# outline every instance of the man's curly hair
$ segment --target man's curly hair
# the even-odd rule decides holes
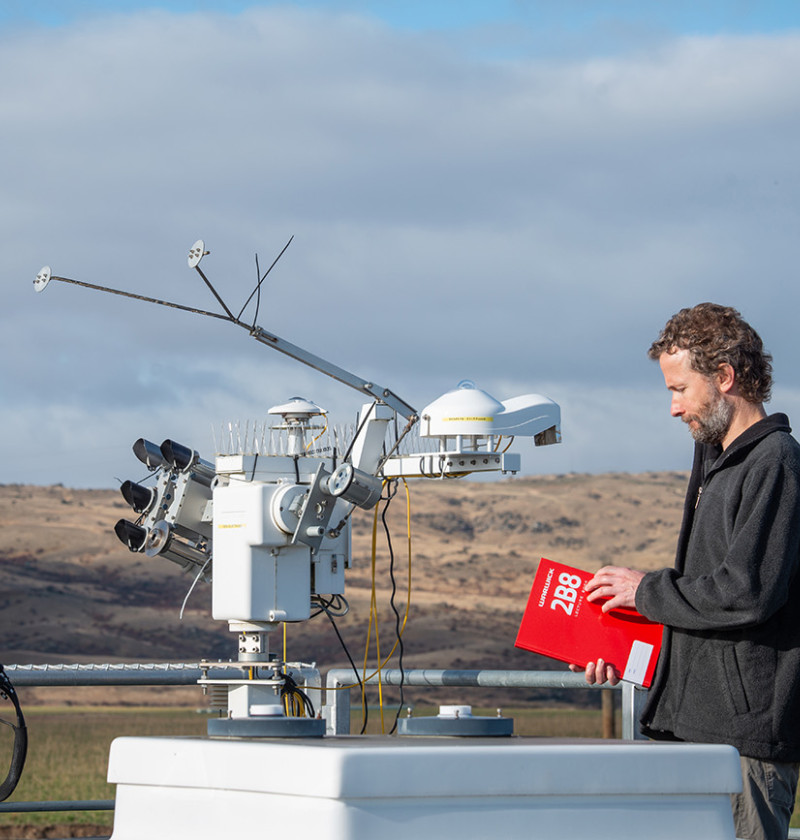
[[[770,399],[772,383],[772,356],[764,351],[762,340],[753,328],[744,320],[736,309],[712,303],[702,303],[690,308],[684,308],[670,319],[648,351],[649,359],[658,360],[664,353],[673,354],[681,350],[688,350],[692,368],[698,372],[708,376],[716,374],[722,364],[731,364],[741,393],[747,401],[754,403],[766,402]]]

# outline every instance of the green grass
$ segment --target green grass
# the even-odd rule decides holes
[[[113,738],[125,735],[205,735],[206,717],[191,710],[140,708],[62,708],[30,707],[25,710],[29,733],[28,757],[21,781],[9,801],[114,799],[114,788],[105,781],[109,748]],[[510,709],[503,709],[503,714],[514,718],[516,735],[551,737],[602,737],[602,722],[599,710],[575,709]],[[92,826],[99,833],[110,834],[113,817],[111,812],[66,812],[68,813],[0,814],[0,826],[37,826],[59,825],[65,837],[82,826]],[[4,726],[0,730],[0,759],[7,764],[10,757],[12,740],[9,728]],[[379,734],[381,724],[379,710],[370,708],[368,733]],[[358,732],[361,726],[361,711],[354,708],[351,732]],[[800,802],[791,823],[792,827],[800,827]],[[384,712],[384,725],[387,732],[393,722],[392,714]],[[435,714],[436,710],[416,707],[414,715]],[[494,715],[497,709],[475,709],[473,714]]]
[[[79,708],[51,709],[44,707],[28,707],[25,711],[29,737],[27,760],[19,785],[7,802],[20,801],[114,799],[114,787],[105,781],[110,743],[115,737],[126,735],[205,735],[206,718],[191,710]],[[88,824],[111,827],[113,817],[111,812],[46,812],[48,813],[0,814],[0,825],[67,825]],[[9,727],[2,727],[2,742],[3,774],[10,758],[12,741]]]

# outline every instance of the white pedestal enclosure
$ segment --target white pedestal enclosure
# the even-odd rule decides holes
[[[334,737],[317,739],[295,739],[119,738],[111,746],[108,779],[117,786],[113,840],[218,840],[222,838],[271,838],[280,833],[316,840],[417,840],[476,840],[480,838],[620,838],[731,840],[734,836],[729,794],[742,788],[738,753],[730,747],[684,744],[514,738],[507,739]]]

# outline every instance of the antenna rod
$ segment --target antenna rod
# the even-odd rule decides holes
[[[252,299],[255,294],[260,288],[264,280],[274,267],[291,243],[294,237],[292,235],[284,247],[264,274],[259,280],[255,288],[242,307],[237,318],[241,318],[243,312]]]
[[[230,320],[238,320],[233,315],[202,270],[199,265],[195,265],[194,268],[202,278],[215,297],[227,314]]]
[[[201,315],[219,319],[225,321],[239,322],[231,316],[228,316],[175,303],[119,290],[72,279],[53,275],[49,279],[67,283],[91,289],[105,292],[146,302],[153,303]]]

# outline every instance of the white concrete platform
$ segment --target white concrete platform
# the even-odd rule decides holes
[[[734,834],[729,795],[742,787],[738,753],[731,747],[667,743],[513,738],[493,739],[350,737],[264,740],[188,738],[119,738],[112,743],[107,779],[118,786],[112,840],[202,840],[271,838],[279,834],[312,840],[448,840],[566,838],[620,838],[732,840]]]

